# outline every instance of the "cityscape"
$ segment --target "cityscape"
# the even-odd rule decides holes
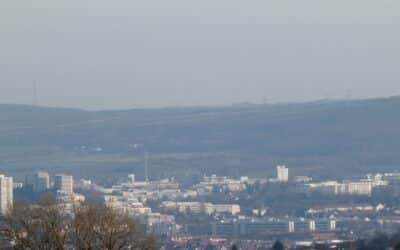
[[[87,198],[97,200],[106,206],[135,219],[145,229],[146,233],[157,236],[164,249],[205,249],[211,246],[217,249],[228,249],[235,244],[243,249],[257,249],[270,247],[278,239],[291,248],[312,247],[319,243],[334,246],[341,244],[351,244],[362,238],[373,237],[377,230],[389,234],[397,232],[400,221],[400,206],[389,199],[400,194],[400,172],[394,172],[367,174],[361,179],[325,180],[316,180],[308,176],[291,176],[289,167],[281,165],[276,167],[276,176],[272,178],[256,178],[245,176],[238,178],[217,175],[203,176],[199,183],[184,187],[172,176],[166,179],[156,180],[149,179],[139,180],[133,174],[129,174],[124,180],[109,187],[100,186],[88,178],[76,180],[71,175],[61,174],[50,176],[48,172],[40,171],[26,177],[26,182],[13,182],[13,177],[0,175],[1,213],[5,215],[18,194],[29,192],[32,195],[53,192],[58,203],[63,204],[67,212],[73,214],[73,208],[84,203]],[[273,202],[281,206],[285,205],[294,206],[287,209],[277,210],[261,200],[256,200],[265,193],[278,196],[289,196],[293,203],[289,204],[286,198]],[[302,199],[310,201],[311,207],[298,207],[294,205]]]
[[[400,31],[400,1],[391,0],[375,1],[332,1],[154,0],[150,1],[54,0],[27,1],[1,0],[0,9],[0,250],[400,250]]]

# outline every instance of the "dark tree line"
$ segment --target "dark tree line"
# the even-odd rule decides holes
[[[73,208],[73,213],[66,213],[65,207],[61,204],[57,204],[53,198],[49,197],[45,197],[37,204],[21,204],[15,205],[8,215],[3,218],[3,226],[0,233],[3,240],[11,243],[12,248],[20,250],[28,249],[31,250],[56,250],[71,249],[90,250],[94,249],[109,250],[130,249],[134,250],[139,249],[149,250],[156,249],[156,242],[154,238],[139,231],[137,226],[133,220],[125,214],[121,214],[110,208],[102,206],[96,206],[89,204],[82,204]]]
[[[357,250],[382,250],[389,249],[400,250],[400,233],[392,234],[394,235],[388,235],[381,233],[377,233],[374,237],[368,240],[359,240],[356,245],[357,245]]]

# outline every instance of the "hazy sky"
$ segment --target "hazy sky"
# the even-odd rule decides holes
[[[265,98],[270,102],[302,101],[326,98],[343,98],[349,93],[355,98],[396,95],[400,95],[400,0],[336,0],[332,1],[314,0],[289,1],[249,0],[141,0],[44,0],[34,1],[2,0],[0,6],[0,103],[18,103],[31,104],[33,100],[33,81],[37,82],[39,105],[78,107],[93,109],[145,107],[187,105],[218,105],[249,101],[260,102]]]

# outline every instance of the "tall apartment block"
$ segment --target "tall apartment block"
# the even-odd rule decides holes
[[[39,171],[40,172],[35,173],[33,181],[33,187],[35,192],[41,192],[46,190],[50,188],[50,177],[48,173],[47,172]]]
[[[0,213],[4,215],[5,214],[6,214],[13,205],[13,179],[12,177],[8,177],[4,175],[0,175]]]
[[[56,175],[54,181],[54,186],[57,191],[67,194],[73,194],[73,176],[69,175],[59,174],[60,175]]]
[[[288,182],[289,178],[289,169],[285,166],[277,166],[277,180],[281,182]]]

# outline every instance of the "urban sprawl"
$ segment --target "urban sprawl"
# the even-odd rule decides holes
[[[328,244],[336,244],[340,242],[351,242],[363,237],[367,237],[378,231],[389,233],[395,232],[400,224],[400,207],[390,200],[392,196],[400,193],[400,173],[385,173],[367,174],[362,178],[348,178],[341,180],[315,180],[307,176],[291,176],[288,166],[277,166],[275,178],[252,178],[245,176],[235,178],[224,176],[204,176],[194,185],[184,186],[172,177],[160,180],[137,180],[134,174],[130,174],[125,180],[108,187],[100,185],[89,179],[74,180],[73,176],[62,174],[51,176],[47,172],[41,171],[27,177],[25,183],[14,182],[12,177],[0,175],[0,211],[4,216],[12,206],[17,193],[29,189],[36,194],[52,191],[56,194],[56,200],[74,212],[72,208],[84,202],[88,195],[96,197],[105,205],[134,218],[150,234],[157,235],[166,249],[183,248],[203,249],[211,245],[218,249],[227,249],[234,244],[240,245],[243,249],[256,249],[262,246],[270,246],[277,238],[289,246],[311,246],[317,242]],[[264,201],[265,196],[273,197]],[[303,200],[308,202],[301,207]]]

